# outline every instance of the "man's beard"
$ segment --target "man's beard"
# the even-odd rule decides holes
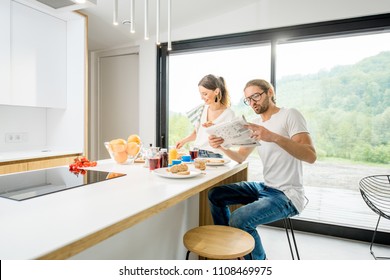
[[[265,112],[269,109],[269,101],[267,98],[262,104],[255,106],[257,107],[252,109],[254,109],[256,114],[261,114]]]

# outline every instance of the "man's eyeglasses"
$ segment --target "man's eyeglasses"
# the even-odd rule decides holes
[[[263,94],[265,94],[265,91],[261,92],[263,93],[255,93],[252,95],[248,97],[243,100],[245,104],[249,106],[251,104],[251,100],[253,100],[255,102],[260,100]]]

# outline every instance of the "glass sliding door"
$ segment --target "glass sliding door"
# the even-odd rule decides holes
[[[280,42],[276,48],[276,84],[278,105],[298,108],[306,118],[317,150],[318,160],[314,165],[305,165],[304,178],[308,197],[310,201],[307,208],[299,218],[302,219],[351,227],[371,229],[375,227],[377,216],[364,204],[359,191],[359,180],[367,175],[390,174],[390,32],[375,34],[359,34],[334,38],[295,42]],[[390,222],[386,220],[380,223],[380,230],[390,233]]]

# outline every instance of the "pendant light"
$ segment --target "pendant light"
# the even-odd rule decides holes
[[[156,0],[156,45],[160,46],[160,36],[159,38],[160,28],[159,24],[160,20],[160,0]]]
[[[130,0],[130,31],[131,33],[135,33],[135,22],[134,24],[135,16],[135,5],[134,0]]]
[[[144,0],[144,39],[147,40],[149,39],[149,35],[148,22],[148,0]]]
[[[168,45],[167,49],[168,51],[172,50],[171,35],[171,0],[168,0],[168,31],[167,29],[168,37]]]
[[[130,24],[130,33],[135,33],[135,0],[130,0],[130,20],[126,19],[122,21],[122,24]],[[144,0],[144,39],[147,40],[149,39],[149,0]],[[172,50],[171,33],[171,0],[167,0],[167,9],[168,11],[167,16],[168,24],[167,22],[168,27],[167,34],[167,41],[168,51]],[[156,0],[156,45],[161,45],[160,38],[160,20],[161,0]],[[113,24],[118,26],[118,0],[113,0]]]
[[[118,0],[114,0],[113,15],[113,23],[114,25],[118,25]]]

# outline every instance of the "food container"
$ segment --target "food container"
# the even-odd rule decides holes
[[[207,159],[205,158],[196,158],[194,161],[194,167],[201,170],[202,171],[206,169]]]
[[[181,157],[183,162],[187,162],[185,163],[191,162],[191,156],[189,155],[182,155],[182,157]]]
[[[110,156],[116,163],[121,164],[130,164],[134,163],[134,161],[139,155],[142,148],[142,143],[137,145],[139,146],[134,146],[134,144],[130,147],[126,146],[125,149],[117,149],[111,146],[109,142],[104,142],[104,144]]]

